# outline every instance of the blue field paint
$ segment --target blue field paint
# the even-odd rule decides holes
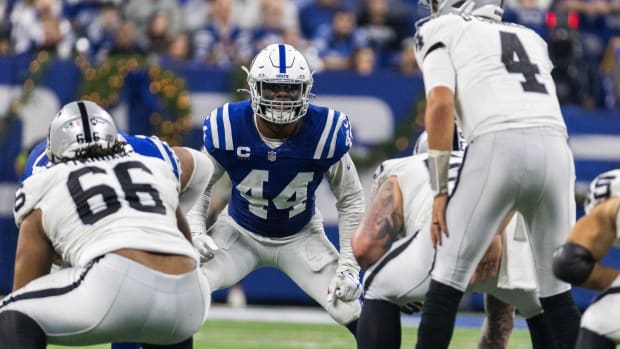
[[[484,314],[466,313],[458,313],[456,321],[456,327],[467,328],[481,328],[484,320]],[[420,314],[416,314],[412,315],[404,315],[400,318],[403,326],[414,327],[418,327],[420,320]],[[525,320],[521,317],[516,317],[514,327],[516,329],[527,329],[527,324]]]

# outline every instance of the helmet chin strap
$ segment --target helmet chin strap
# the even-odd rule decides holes
[[[299,119],[291,123],[283,124],[278,124],[270,122],[266,120],[259,116],[255,115],[255,123],[258,130],[261,135],[265,137],[280,140],[285,140],[289,138],[297,133],[300,127],[301,123]]]

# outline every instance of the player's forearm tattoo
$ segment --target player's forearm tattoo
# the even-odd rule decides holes
[[[400,197],[396,198],[396,192],[398,189],[392,180],[388,180],[381,185],[374,198],[368,213],[368,219],[367,221],[372,228],[368,232],[370,239],[381,241],[384,250],[387,251],[393,242],[402,237],[403,227],[404,223],[403,218],[402,209],[398,209],[403,205],[400,202]]]

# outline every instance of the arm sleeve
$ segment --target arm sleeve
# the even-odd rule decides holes
[[[348,153],[344,153],[346,154],[336,163],[331,166],[326,173],[326,177],[329,183],[330,187],[336,198],[336,207],[338,211],[338,221],[340,252],[339,268],[345,267],[354,270],[359,271],[359,267],[353,255],[351,243],[351,238],[353,233],[361,221],[365,205],[364,200],[363,189],[355,167]]]
[[[179,198],[182,211],[186,214],[192,208],[194,203],[200,198],[205,191],[206,187],[209,183],[214,171],[214,165],[210,158],[206,155],[197,150],[186,147],[186,150],[191,154],[193,161],[193,171],[189,179],[184,188],[182,188]]]
[[[218,179],[222,177],[225,171],[224,169],[214,158],[207,154],[207,156],[211,159],[213,166],[213,173],[203,192],[189,211],[187,215],[187,219],[192,233],[198,233],[202,234],[206,233],[206,225],[207,213],[210,203],[211,192],[215,183],[216,183]]]
[[[449,88],[454,94],[456,81],[456,73],[451,60],[448,50],[445,48],[439,48],[429,53],[424,61],[422,66],[424,83],[426,95],[435,87],[442,86]]]

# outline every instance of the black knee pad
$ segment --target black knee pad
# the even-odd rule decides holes
[[[46,349],[46,338],[45,334],[38,324],[30,317],[20,312],[11,310],[0,313],[0,349]]]
[[[581,285],[586,281],[595,265],[595,261],[591,252],[582,246],[571,242],[568,242],[557,248],[553,255],[553,271],[556,277],[561,280],[576,285]]]
[[[601,335],[589,330],[585,328],[580,328],[579,335],[575,349],[588,349],[592,348],[601,349],[615,349],[616,345],[613,341]]]

